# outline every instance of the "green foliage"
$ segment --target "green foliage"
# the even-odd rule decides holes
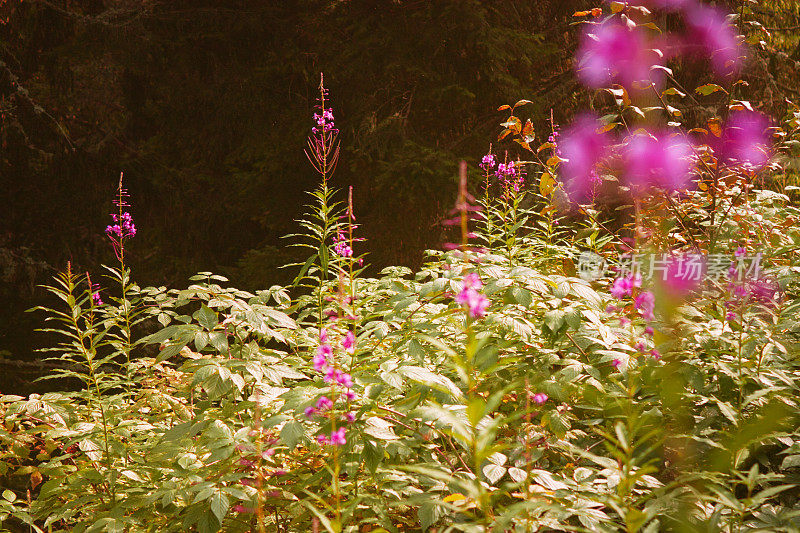
[[[295,264],[295,284],[251,292],[228,287],[226,277],[200,271],[186,289],[138,288],[124,262],[108,271],[116,287],[98,304],[90,278],[66,270],[47,289],[60,304],[46,311],[47,330],[63,341],[47,350],[59,367],[52,374],[80,384],[68,392],[0,397],[0,525],[8,531],[303,531],[354,532],[625,531],[797,531],[800,527],[798,472],[800,465],[800,321],[800,234],[793,188],[780,164],[756,174],[752,169],[722,168],[709,152],[700,162],[698,188],[679,195],[637,195],[631,222],[617,221],[597,208],[570,212],[558,174],[561,160],[551,142],[534,148],[531,128],[514,114],[529,101],[516,102],[501,134],[530,155],[526,187],[508,186],[486,172],[480,213],[470,208],[464,180],[457,207],[460,222],[470,222],[461,235],[478,244],[445,252],[429,251],[421,268],[389,267],[372,277],[336,244],[354,245],[353,206],[337,203],[326,164],[292,243],[308,250],[308,259]],[[632,299],[610,294],[610,276],[588,281],[576,275],[576,259],[588,251],[612,260],[619,244],[721,253],[728,262],[744,237],[749,248],[763,251],[761,279],[775,281],[767,293],[729,278],[709,279],[688,294],[656,285],[656,315],[647,319]],[[798,110],[787,115],[781,149],[784,164],[791,159],[798,133]],[[468,16],[478,3],[447,4],[441,15],[468,22],[481,37],[481,19]],[[624,90],[614,88],[613,124],[636,112]],[[441,98],[470,98],[470,91],[451,86]],[[479,46],[473,34],[456,38],[457,45]],[[646,111],[677,116],[666,103]],[[712,97],[719,91],[706,85],[696,93]],[[721,111],[745,104],[732,98]],[[330,443],[341,429],[347,437]]]

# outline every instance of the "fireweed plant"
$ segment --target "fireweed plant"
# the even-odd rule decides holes
[[[121,183],[109,235],[120,262],[107,283],[69,267],[49,288],[63,307],[47,310],[46,326],[64,339],[50,350],[55,376],[74,379],[71,391],[0,399],[0,531],[22,531],[502,532],[541,531],[799,531],[800,370],[798,186],[790,164],[800,144],[800,108],[790,103],[786,116],[769,118],[745,98],[747,63],[767,36],[745,1],[733,15],[692,0],[606,3],[576,16],[584,33],[575,63],[579,80],[595,90],[593,114],[579,115],[571,124],[551,125],[546,142],[536,145],[534,128],[517,116],[529,108],[524,100],[500,110],[510,112],[488,155],[479,155],[473,199],[467,165],[460,167],[457,205],[447,222],[458,235],[442,250],[430,250],[420,270],[389,266],[374,278],[365,276],[351,194],[340,202],[332,182],[339,149],[330,98],[321,82],[307,153],[322,178],[295,241],[311,252],[293,285],[250,292],[233,289],[222,276],[199,272],[185,289],[138,288],[131,280],[124,246],[137,230]],[[672,66],[690,61],[707,64],[708,84],[687,88]],[[662,15],[673,22],[673,33],[656,30]],[[585,256],[601,265],[584,269]]]

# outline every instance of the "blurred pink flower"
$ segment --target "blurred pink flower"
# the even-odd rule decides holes
[[[626,141],[624,152],[625,172],[629,185],[641,189],[645,189],[654,186],[671,191],[684,189],[687,185],[692,164],[691,159],[691,147],[686,141],[676,136],[671,136],[666,132],[662,132],[658,136],[642,133],[629,136]]]
[[[568,193],[573,201],[580,203],[584,203],[592,197],[592,190],[594,185],[598,180],[596,170],[597,165],[605,156],[609,147],[608,134],[598,132],[599,125],[595,117],[587,115],[578,118],[572,126],[564,133],[560,146],[561,156],[565,159],[560,168]]]
[[[767,129],[770,125],[767,117],[761,113],[749,111],[734,111],[730,116],[721,137],[715,143],[718,157],[724,162],[731,164],[745,164],[757,169],[762,167],[769,161],[770,144],[767,134]]]
[[[548,399],[548,395],[543,393],[535,393],[532,398],[535,403],[540,404],[544,404]]]
[[[644,291],[635,298],[635,307],[642,315],[645,320],[654,320],[655,297],[653,293],[649,291]]]
[[[607,20],[586,32],[576,55],[578,63],[577,76],[589,87],[603,87],[616,82],[630,88],[633,82],[650,81],[652,66],[660,63],[660,58],[654,51],[642,29],[638,26],[632,29],[614,20]]]
[[[330,444],[336,446],[340,445],[344,445],[346,442],[345,434],[346,432],[345,428],[342,427],[332,433],[330,439]]]
[[[346,352],[350,354],[353,354],[355,350],[355,336],[352,331],[348,331],[345,337],[342,342],[342,345]]]
[[[740,50],[738,45],[736,28],[726,20],[726,12],[711,6],[695,3],[686,8],[685,21],[687,32],[685,43],[685,48],[688,53],[694,53],[702,62],[710,59],[712,67],[718,75],[728,75],[737,70],[740,64]]]

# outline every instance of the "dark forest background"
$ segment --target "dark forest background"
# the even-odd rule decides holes
[[[135,279],[142,285],[181,285],[197,270],[227,274],[235,286],[250,290],[289,282],[295,273],[277,267],[299,259],[280,236],[291,233],[317,177],[302,154],[322,71],[341,134],[342,153],[333,186],[355,186],[356,213],[370,263],[375,271],[389,264],[420,265],[423,249],[440,246],[443,236],[438,223],[453,203],[457,161],[477,161],[497,135],[504,116],[497,107],[524,98],[532,101],[521,116],[531,118],[541,141],[550,133],[550,116],[564,124],[578,108],[604,106],[603,97],[587,93],[574,79],[571,60],[580,33],[572,13],[601,4],[582,0],[325,0],[0,0],[0,357],[20,361],[36,360],[45,336],[33,333],[42,316],[23,311],[44,301],[44,291],[36,288],[71,261],[75,270],[101,274],[99,265],[116,261],[105,233],[120,172],[124,173],[138,230],[126,253]],[[759,44],[748,65],[748,80],[763,109],[779,117],[786,98],[798,96],[798,2],[787,0],[752,4],[773,35]],[[23,366],[5,364],[0,391],[20,390],[31,375]],[[704,65],[686,65],[680,76],[701,79]]]

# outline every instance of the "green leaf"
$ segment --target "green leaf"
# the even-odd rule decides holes
[[[396,440],[400,438],[394,433],[393,426],[391,423],[379,417],[374,416],[367,419],[364,428],[364,432],[371,436],[381,440]]]
[[[707,96],[715,92],[721,91],[727,94],[726,90],[718,84],[712,83],[697,87],[695,90],[700,95]]]
[[[229,501],[226,495],[219,492],[212,497],[211,504],[211,509],[218,521],[219,521],[221,524],[228,511],[229,507]]]
[[[491,463],[484,466],[482,470],[490,484],[494,485],[498,481],[504,476],[507,470],[504,466],[499,465]]]
[[[448,393],[457,398],[463,397],[461,390],[447,377],[433,372],[425,368],[414,366],[402,366],[396,371],[412,380],[440,391]]]
[[[201,308],[192,315],[198,322],[202,327],[208,331],[212,330],[218,323],[217,313],[204,304],[202,304]]]
[[[440,519],[444,514],[444,509],[436,503],[432,502],[425,502],[418,508],[418,515],[422,529],[426,530]]]
[[[304,429],[301,423],[294,421],[290,421],[285,424],[281,430],[280,437],[289,448],[294,448],[300,441],[304,435]]]

